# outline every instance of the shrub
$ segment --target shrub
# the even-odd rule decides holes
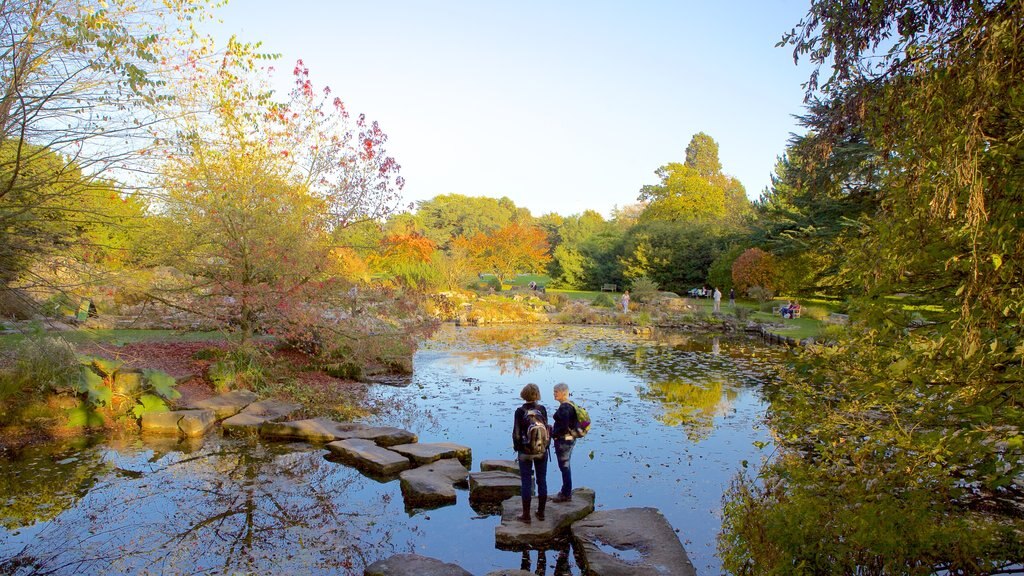
[[[819,321],[824,321],[828,319],[829,315],[829,311],[825,308],[814,306],[801,306],[801,316]]]
[[[497,277],[491,275],[486,282],[486,284],[489,288],[494,290],[494,292],[498,292],[502,291],[502,284]]]
[[[267,359],[264,353],[257,348],[249,346],[242,346],[227,352],[223,359],[212,364],[208,369],[208,376],[218,392],[224,392],[237,388],[249,388],[258,390],[266,385],[269,379],[268,372],[264,365]]]
[[[642,276],[633,280],[631,288],[632,290],[632,298],[639,302],[650,302],[657,294],[659,288],[657,283],[646,276]]]
[[[737,319],[741,321],[745,321],[749,319],[751,313],[750,309],[742,306],[738,306],[733,309],[733,314]]]
[[[752,286],[747,289],[747,296],[761,303],[769,301],[774,297],[774,292],[770,289],[759,286]]]
[[[38,392],[58,392],[72,387],[76,383],[79,373],[79,365],[75,352],[69,344],[60,338],[46,335],[41,329],[36,329],[23,340],[15,349],[15,360],[10,376],[11,381],[9,385],[12,390],[23,390],[30,388]]]
[[[748,291],[753,287],[761,287],[770,291],[776,288],[777,268],[774,256],[758,248],[751,248],[746,250],[737,257],[732,266],[732,278],[736,288],[739,292]]]
[[[591,303],[593,306],[606,307],[614,307],[615,303],[614,299],[608,294],[604,293],[601,293],[594,298]]]

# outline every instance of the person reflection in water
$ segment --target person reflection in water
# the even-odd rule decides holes
[[[558,551],[552,576],[573,576],[569,562],[570,548],[566,548]],[[537,550],[537,561],[535,574],[539,576],[545,576],[547,567],[547,550]],[[532,568],[532,563],[529,549],[522,551],[522,559],[520,569],[529,572]]]

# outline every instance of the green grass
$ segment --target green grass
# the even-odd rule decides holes
[[[53,333],[72,343],[80,344],[87,343],[124,344],[142,342],[197,342],[215,340],[223,340],[226,336],[221,332],[185,332],[174,330],[141,330],[119,329],[80,329]],[[0,335],[0,347],[10,346],[20,342],[25,336],[21,334]]]
[[[618,293],[594,291],[571,290],[555,289],[549,289],[545,291],[549,294],[558,294],[570,299],[591,301],[598,295],[602,293],[612,295],[613,299],[617,299]]]

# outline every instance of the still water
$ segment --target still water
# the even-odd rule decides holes
[[[465,490],[456,505],[432,510],[406,510],[397,481],[380,482],[324,458],[326,452],[317,446],[212,437],[194,442],[147,438],[54,444],[31,448],[15,461],[0,461],[0,573],[106,574],[110,573],[171,574],[277,573],[360,574],[367,563],[396,553],[414,552],[457,563],[476,575],[502,568],[526,568],[539,574],[580,574],[573,555],[555,550],[524,553],[495,549],[493,532],[499,517],[471,510]],[[587,408],[593,420],[592,433],[578,442],[572,460],[574,484],[595,489],[598,509],[657,506],[674,526],[699,574],[719,574],[714,541],[720,525],[721,496],[734,474],[746,466],[754,470],[771,450],[761,389],[783,352],[749,339],[669,334],[641,337],[616,328],[545,326],[466,328],[446,326],[416,353],[412,382],[407,388],[380,388],[374,392],[385,410],[375,423],[408,427],[424,442],[452,441],[472,446],[475,470],[482,459],[513,459],[509,429],[520,389],[528,382],[538,383],[551,412],[553,384],[566,381],[575,400]],[[549,492],[557,492],[561,479],[553,461],[548,474]]]

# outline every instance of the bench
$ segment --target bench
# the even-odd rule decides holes
[[[601,292],[605,291],[616,292],[617,290],[617,285],[615,284],[603,284],[601,287]]]

